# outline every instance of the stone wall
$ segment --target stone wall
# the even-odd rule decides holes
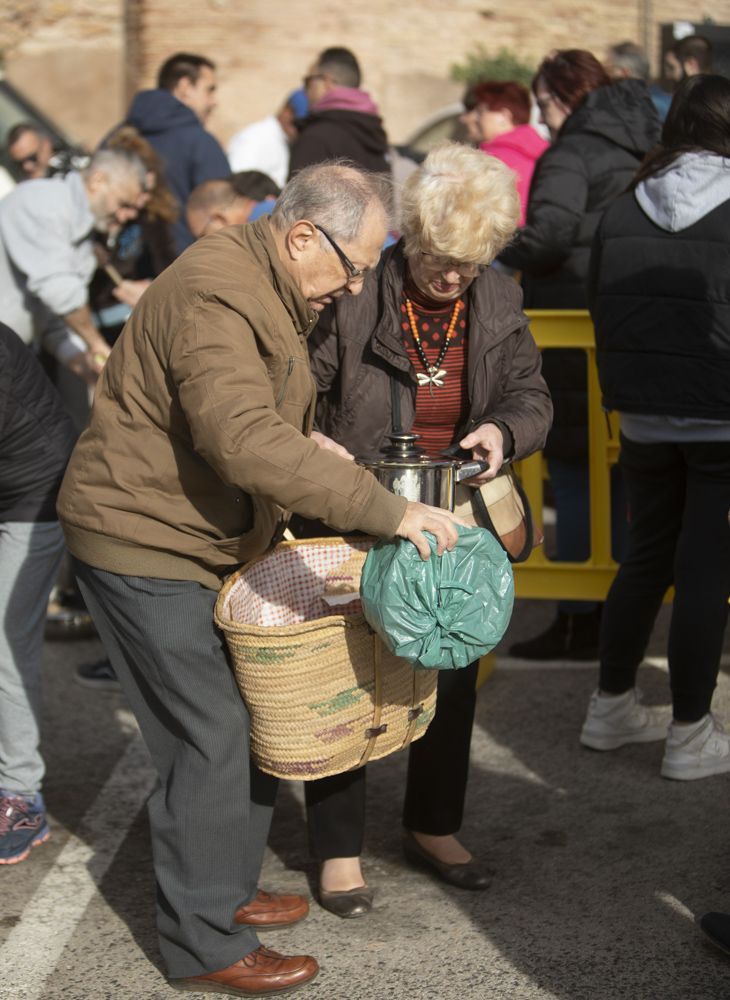
[[[297,86],[315,54],[326,45],[343,44],[355,50],[363,67],[366,87],[380,106],[392,141],[402,141],[427,115],[459,98],[462,87],[449,81],[449,68],[478,43],[495,52],[503,45],[534,64],[554,47],[587,47],[601,57],[610,42],[632,39],[648,43],[655,63],[659,35],[658,22],[700,16],[685,0],[662,0],[661,8],[649,0],[513,0],[508,5],[485,0],[411,0],[397,4],[390,0],[372,0],[359,4],[333,0],[121,0],[0,0],[5,30],[6,75],[72,134],[92,143],[119,117],[133,91],[153,84],[157,67],[172,52],[185,49],[210,55],[219,65],[220,104],[209,126],[224,143],[236,129],[276,109],[286,94]],[[701,15],[721,23],[730,21],[729,0],[705,0]]]

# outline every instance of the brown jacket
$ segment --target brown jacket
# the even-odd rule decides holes
[[[405,262],[400,243],[383,255],[379,278],[369,277],[359,298],[343,297],[327,308],[309,342],[312,369],[320,396],[317,412],[317,427],[359,457],[379,451],[394,427],[391,386],[394,380],[400,405],[402,429],[409,430],[415,418],[416,377],[402,341],[400,313]],[[488,267],[468,288],[468,374],[469,414],[463,426],[455,429],[454,442],[485,422],[493,422],[510,432],[516,459],[542,448],[553,416],[550,395],[540,372],[542,362],[521,306],[521,290],[515,281]]]
[[[384,537],[392,537],[405,511],[405,501],[383,489],[369,472],[322,449],[306,437],[312,428],[316,392],[308,364],[306,340],[317,318],[280,263],[267,217],[252,225],[229,228],[194,245],[153,283],[134,311],[112,353],[99,384],[90,423],[73,453],[57,505],[70,552],[97,568],[128,575],[194,580],[215,589],[224,575],[269,547],[286,510],[321,519],[344,533],[357,529]]]

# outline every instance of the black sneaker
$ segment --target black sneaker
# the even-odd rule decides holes
[[[96,637],[97,634],[91,616],[83,604],[80,596],[71,591],[54,588],[48,603],[44,634],[47,640],[72,640]]]
[[[76,671],[75,676],[76,681],[83,686],[99,690],[110,691],[121,691],[122,689],[108,657],[96,662],[79,666]]]
[[[560,611],[550,626],[542,633],[532,639],[513,644],[509,649],[508,656],[535,661],[560,660],[598,660],[598,644],[600,627],[601,607],[596,610],[585,614],[567,614]]]
[[[711,912],[705,914],[700,921],[700,927],[705,934],[713,944],[725,953],[730,955],[730,914],[719,912]]]

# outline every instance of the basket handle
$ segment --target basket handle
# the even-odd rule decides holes
[[[364,766],[369,759],[374,749],[378,737],[387,731],[387,724],[381,724],[382,712],[382,649],[381,642],[377,634],[373,632],[374,682],[374,708],[372,726],[365,731],[368,741],[358,766]]]
[[[406,731],[401,749],[404,749],[412,740],[419,716],[424,712],[423,700],[420,696],[420,691],[422,676],[422,672],[415,668],[413,670],[413,683],[412,706],[409,712],[409,717],[410,723]]]

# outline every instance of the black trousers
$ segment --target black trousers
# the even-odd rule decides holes
[[[463,669],[439,671],[436,714],[424,736],[410,746],[402,824],[409,830],[434,835],[454,834],[461,828],[469,767],[469,754],[476,700],[476,682],[479,663],[475,662]],[[363,850],[366,803],[366,768],[305,783],[310,854],[320,862],[331,858],[360,856]]]
[[[710,442],[639,444],[621,436],[621,462],[629,508],[629,540],[627,557],[620,567],[604,606],[600,640],[600,689],[619,695],[632,687],[667,587],[675,586],[668,645],[668,658],[675,720],[683,722],[697,721],[709,711],[718,672],[728,614],[730,583],[730,442]]]
[[[157,892],[157,917],[161,951],[170,977],[179,978],[223,969],[259,947],[255,930],[234,923],[235,909],[255,897],[278,782],[249,764],[249,717],[227,661],[223,638],[212,620],[216,593],[194,582],[124,576],[101,571],[76,561],[75,565],[81,590],[140,728],[159,778],[148,804]]]

